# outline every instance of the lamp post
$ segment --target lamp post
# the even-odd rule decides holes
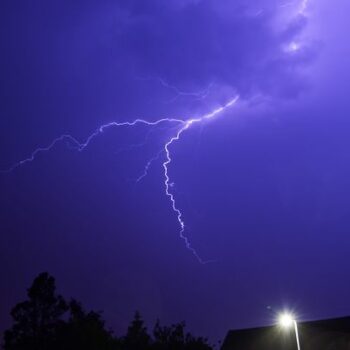
[[[279,323],[282,327],[287,329],[293,327],[294,327],[295,334],[296,338],[297,348],[299,350],[301,350],[300,345],[298,329],[297,321],[295,319],[292,314],[284,313],[279,316]]]

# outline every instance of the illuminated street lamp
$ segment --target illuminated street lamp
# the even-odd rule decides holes
[[[280,326],[286,329],[291,329],[289,328],[294,327],[295,334],[296,338],[297,345],[297,349],[300,350],[300,345],[298,329],[297,321],[296,321],[294,316],[292,314],[286,313],[284,313],[279,316],[278,322]]]

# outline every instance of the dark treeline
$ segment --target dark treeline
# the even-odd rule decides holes
[[[191,350],[212,350],[206,338],[196,337],[185,331],[185,324],[181,323],[170,326],[162,326],[158,320],[150,336],[138,311],[130,324],[125,335],[120,337],[115,336],[111,331],[107,329],[100,313],[93,311],[85,311],[81,304],[75,300],[66,301],[62,296],[56,294],[55,279],[47,273],[42,273],[34,280],[32,285],[28,290],[28,300],[18,303],[12,310],[13,326],[4,333],[3,349],[8,350],[142,350],[176,350],[180,349]]]

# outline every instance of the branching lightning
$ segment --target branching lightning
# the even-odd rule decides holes
[[[175,124],[177,128],[175,134],[166,142],[161,150],[152,158],[146,163],[143,174],[135,181],[140,182],[148,173],[148,171],[153,162],[160,158],[161,154],[165,154],[165,159],[162,164],[164,175],[165,194],[170,200],[172,209],[176,216],[180,229],[179,234],[180,238],[184,241],[187,249],[190,250],[200,263],[204,264],[208,262],[203,260],[197,252],[192,246],[188,238],[185,234],[185,222],[183,218],[183,214],[177,203],[175,195],[172,190],[174,183],[170,180],[169,167],[173,160],[172,158],[171,147],[180,140],[183,133],[195,124],[199,124],[205,121],[213,118],[222,113],[227,109],[235,104],[238,100],[240,96],[236,96],[223,106],[218,108],[211,112],[202,116],[195,118],[184,119],[170,118],[163,118],[153,121],[149,121],[142,119],[136,119],[130,122],[111,122],[102,125],[91,134],[84,142],[80,142],[75,138],[68,134],[64,134],[53,140],[47,147],[40,147],[34,150],[29,157],[18,162],[8,169],[0,171],[9,173],[22,166],[35,160],[38,154],[48,152],[56,146],[60,142],[68,142],[69,147],[74,149],[80,152],[86,149],[94,139],[103,133],[107,129],[114,127],[132,127],[137,125],[156,126],[162,124]]]
[[[164,149],[161,149],[158,153],[147,162],[144,168],[144,170],[142,174],[136,179],[136,183],[138,183],[144,178],[148,175],[149,168],[151,167],[152,163],[158,160],[163,152],[164,152]]]
[[[174,97],[168,101],[166,102],[170,103],[174,102],[180,98],[180,97],[184,97],[191,98],[191,99],[199,101],[200,100],[204,100],[209,94],[215,83],[211,82],[205,89],[197,91],[188,91],[180,90],[177,86],[169,84],[166,80],[160,77],[151,77],[145,78],[137,77],[138,80],[153,80],[159,82],[161,86],[174,92]]]
[[[191,97],[195,99],[196,100],[201,100],[205,99],[208,95],[214,83],[210,83],[207,88],[201,91],[196,92],[184,91],[180,90],[175,86],[168,83],[163,79],[162,78],[158,78],[158,80],[161,84],[164,87],[173,90],[175,94],[175,97],[171,100],[168,102],[174,102],[180,97]]]
[[[82,144],[72,136],[68,134],[64,134],[59,137],[53,140],[48,146],[44,147],[39,147],[33,151],[29,157],[22,160],[16,163],[11,167],[5,170],[1,170],[0,172],[3,173],[9,173],[19,167],[35,160],[36,156],[40,153],[47,152],[51,150],[57,143],[65,141],[70,142],[74,145],[72,148],[80,150],[82,149]]]

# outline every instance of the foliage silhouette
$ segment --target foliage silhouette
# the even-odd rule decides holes
[[[154,337],[153,350],[178,350],[182,349],[189,350],[210,350],[211,348],[206,338],[199,337],[195,337],[189,333],[185,333],[185,323],[181,323],[175,324],[169,327],[165,326],[161,326],[159,320],[158,320],[155,325],[153,333]]]
[[[58,340],[56,345],[61,349],[68,350],[80,349],[89,350],[99,349],[102,350],[109,350],[116,349],[116,341],[113,337],[110,331],[105,330],[105,322],[101,319],[101,315],[93,311],[87,312],[84,311],[81,304],[75,300],[72,300],[69,304],[69,309],[70,315],[68,320],[58,331]]]
[[[55,279],[46,272],[38,275],[34,280],[32,285],[27,292],[28,300],[19,303],[12,309],[11,314],[14,322],[11,328],[5,332],[3,350],[181,350],[209,350],[213,349],[208,343],[207,339],[199,337],[197,338],[185,331],[185,323],[179,323],[169,327],[163,326],[157,320],[152,337],[148,332],[140,313],[136,312],[127,330],[126,335],[119,338],[113,335],[111,331],[107,330],[100,313],[93,311],[86,312],[80,303],[74,299],[67,303],[62,296],[56,294]]]
[[[145,350],[150,349],[151,345],[151,338],[147,332],[147,328],[144,326],[144,322],[141,317],[140,313],[136,310],[134,318],[128,328],[127,333],[123,340],[123,348],[129,350]]]
[[[10,330],[6,331],[4,337],[5,341],[4,350],[13,350],[32,349],[38,350],[52,348],[56,342],[56,331],[62,324],[62,317],[69,308],[61,295],[56,295],[55,279],[47,273],[41,273],[34,281],[32,285],[27,292],[29,300],[19,303],[12,309],[11,314],[14,321],[14,325]]]

